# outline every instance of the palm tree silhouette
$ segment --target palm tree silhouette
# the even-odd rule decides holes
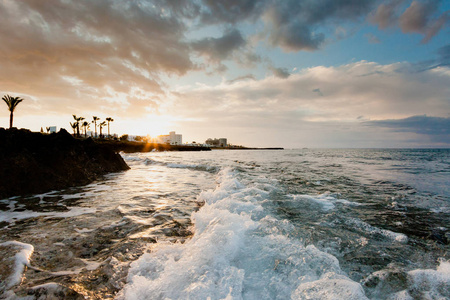
[[[12,97],[8,95],[6,95],[2,97],[2,100],[4,100],[8,107],[8,109],[10,112],[10,130],[13,126],[13,113],[18,104],[22,101],[24,100],[18,97]]]
[[[73,117],[76,122],[77,128],[76,126],[77,132],[77,137],[80,137],[80,129],[79,131],[80,126],[80,122],[86,118],[82,117],[78,117],[75,115],[73,115]]]
[[[70,126],[71,126],[74,132],[74,136],[76,134],[76,130],[78,126],[78,122],[73,122],[75,123],[70,122]],[[42,128],[41,129],[42,131]]]
[[[105,125],[106,127],[106,122],[104,121],[99,124],[100,134],[100,138],[104,137],[102,135],[102,129]]]
[[[93,120],[92,123],[94,123],[95,129],[95,137],[97,137],[97,126],[96,122],[100,120],[101,119],[95,116],[93,116]]]
[[[86,121],[85,121],[82,123],[82,127],[84,127],[85,137],[86,139],[87,135],[87,129],[89,129],[90,125],[90,123]]]
[[[110,117],[108,117],[109,118],[106,118],[107,123],[108,121],[108,137],[110,137],[110,122],[112,122],[115,120]]]

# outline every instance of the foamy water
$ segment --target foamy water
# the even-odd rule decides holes
[[[132,169],[126,172],[108,175],[104,179],[87,186],[23,199],[19,198],[1,200],[2,210],[0,217],[4,242],[16,240],[27,244],[30,261],[22,261],[22,266],[37,267],[58,276],[47,282],[51,288],[57,282],[91,298],[149,299],[450,299],[449,229],[450,219],[450,150],[287,150],[282,151],[229,151],[122,154]],[[21,285],[42,288],[42,278],[28,270],[27,278]],[[56,250],[71,258],[58,266]],[[84,282],[96,276],[102,276],[95,287]],[[78,284],[66,284],[68,277]]]

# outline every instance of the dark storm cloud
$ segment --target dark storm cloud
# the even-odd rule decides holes
[[[212,61],[221,61],[230,57],[234,51],[245,46],[246,42],[241,34],[238,30],[234,29],[234,30],[229,31],[219,38],[206,38],[192,43],[192,48],[201,55],[206,56]]]
[[[420,116],[414,116],[402,119],[393,119],[372,121],[364,122],[364,124],[371,126],[379,127],[388,128],[396,132],[409,132],[428,136],[431,141],[436,142],[440,142],[444,144],[450,144],[450,117],[445,118],[439,117],[434,117],[424,115]]]

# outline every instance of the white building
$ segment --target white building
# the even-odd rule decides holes
[[[180,134],[176,134],[175,131],[173,131],[168,134],[170,135],[161,135],[156,138],[156,143],[164,144],[177,145],[182,145],[182,135]]]
[[[227,138],[219,138],[219,146],[222,147],[227,147]]]

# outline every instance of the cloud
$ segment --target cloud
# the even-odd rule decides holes
[[[224,22],[234,24],[240,21],[251,19],[256,19],[260,15],[262,11],[265,7],[268,1],[254,0],[242,0],[238,1],[220,0],[202,0],[204,5],[202,9],[201,16],[202,22],[212,24]]]
[[[246,81],[237,81],[232,84],[220,84],[216,86],[203,85],[198,88],[187,88],[177,91],[182,106],[191,106],[199,109],[190,110],[192,114],[203,114],[200,108],[205,107],[208,114],[216,109],[221,112],[221,107],[226,107],[227,113],[236,113],[242,110],[258,107],[273,111],[288,111],[297,110],[303,112],[305,118],[311,121],[326,120],[351,120],[361,115],[372,119],[395,118],[420,114],[424,112],[433,115],[440,115],[443,111],[450,111],[450,103],[448,102],[450,69],[445,67],[441,67],[417,73],[402,72],[402,68],[406,68],[411,65],[407,63],[400,63],[384,65],[362,61],[337,67],[316,67],[302,70],[284,79],[272,76],[260,80]],[[317,97],[317,93],[324,89],[328,92],[321,97]],[[321,87],[314,89],[310,87]]]
[[[285,68],[280,68],[270,67],[271,70],[276,77],[284,79],[288,78],[291,75],[289,71]]]
[[[128,93],[132,87],[140,87],[156,95],[163,93],[164,84],[159,77],[161,73],[182,75],[196,67],[190,59],[188,47],[182,38],[184,34],[185,28],[175,15],[165,15],[161,13],[161,8],[133,2],[115,2],[103,0],[93,1],[56,1],[45,2],[26,0],[22,1],[0,1],[0,70],[0,86],[2,90],[31,95],[42,98],[55,100],[52,106],[43,103],[43,109],[58,110],[67,110],[75,108],[76,110],[97,109],[108,104],[105,96],[111,88],[118,92]]]
[[[253,139],[251,135],[246,136],[244,132],[250,128],[265,132],[269,131],[286,133],[286,138],[300,135],[306,139],[307,134],[299,133],[310,127],[318,132],[315,136],[323,133],[325,138],[342,137],[347,142],[351,139],[345,131],[348,126],[359,132],[352,138],[361,138],[361,146],[397,145],[410,146],[401,142],[407,135],[410,139],[413,131],[401,132],[385,127],[390,133],[383,142],[383,132],[378,132],[381,126],[369,126],[358,127],[364,120],[388,120],[403,119],[424,113],[428,115],[443,118],[450,109],[448,98],[450,91],[448,84],[450,77],[450,68],[442,67],[416,73],[398,71],[411,64],[402,63],[384,65],[362,61],[336,67],[317,67],[300,70],[284,79],[272,76],[257,80],[247,80],[222,83],[217,85],[185,86],[172,95],[174,103],[173,108],[179,115],[181,119],[192,119],[197,118],[209,124],[214,124],[214,128],[226,130],[223,135],[236,131],[236,139],[242,133],[242,139]],[[316,146],[330,145],[325,140]],[[420,140],[416,144],[426,143],[426,140]],[[376,135],[378,139],[369,140]],[[342,145],[343,140],[335,145]],[[186,123],[182,127],[190,127]]]
[[[383,3],[379,5],[375,13],[374,13],[369,16],[369,20],[373,23],[378,25],[380,29],[385,29],[391,27],[395,25],[398,19],[397,10],[404,0],[394,0],[387,3]]]
[[[379,5],[376,11],[369,16],[369,19],[372,23],[377,24],[380,29],[384,29],[398,25],[401,29],[403,33],[418,33],[424,36],[421,43],[426,43],[441,30],[450,19],[447,11],[439,15],[438,12],[438,7],[441,1],[437,0],[420,1],[412,1],[410,5],[401,13],[402,5],[406,0],[394,0],[387,3],[383,3]]]
[[[269,43],[274,46],[279,46],[286,51],[298,51],[302,50],[313,51],[318,49],[325,40],[325,34],[318,31],[318,26],[337,21],[345,22],[350,20],[354,21],[368,12],[371,8],[374,1],[332,0],[324,0],[318,1],[308,0],[302,1],[286,0],[284,1],[278,1],[273,5],[269,6],[264,13],[264,19],[268,29]]]
[[[256,80],[255,76],[251,74],[246,75],[242,76],[227,81],[228,84],[232,84],[239,81],[252,80]]]
[[[319,96],[323,96],[323,94],[319,88],[315,88],[317,89],[313,89],[313,92],[317,93]]]
[[[388,128],[397,132],[410,132],[427,136],[431,142],[440,143],[444,145],[450,146],[450,117],[435,117],[424,115],[418,115],[400,119],[392,119],[368,121],[364,124],[370,126]]]
[[[201,55],[207,56],[210,61],[217,62],[230,58],[233,52],[245,46],[246,42],[241,34],[238,29],[233,29],[233,30],[226,32],[222,37],[218,38],[205,38],[201,40],[197,41],[191,43],[192,48]]]
[[[407,33],[412,32],[422,33],[428,25],[430,17],[437,9],[436,2],[432,1],[422,3],[414,0],[411,4],[399,18],[400,26],[403,32]]]

